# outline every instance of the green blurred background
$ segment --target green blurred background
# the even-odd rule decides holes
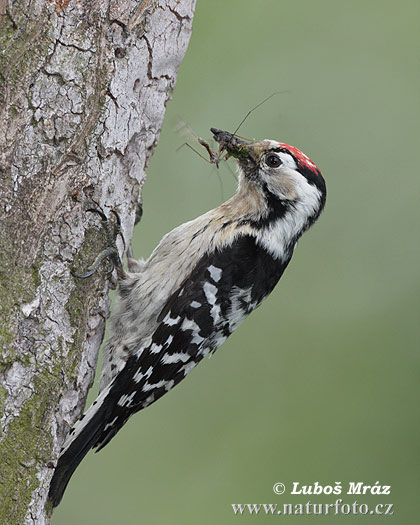
[[[340,496],[345,502],[394,503],[394,516],[332,516],[316,519],[331,523],[388,522],[413,525],[419,518],[419,315],[419,127],[420,119],[419,28],[420,5],[418,1],[358,1],[198,0],[192,40],[180,70],[173,100],[169,103],[159,146],[151,162],[144,190],[144,218],[134,233],[135,256],[148,256],[163,234],[215,206],[235,192],[235,181],[226,166],[217,171],[186,148],[175,151],[183,141],[174,131],[178,116],[188,122],[199,135],[209,138],[211,126],[233,131],[248,110],[274,91],[289,90],[271,99],[249,117],[239,134],[252,138],[273,138],[299,147],[317,163],[328,182],[327,208],[316,226],[304,236],[284,277],[274,293],[209,360],[199,366],[188,379],[152,407],[135,416],[100,454],[89,454],[75,474],[54,517],[53,524],[210,524],[253,523],[276,518],[263,516],[234,516],[231,503],[266,503],[333,502],[337,497],[274,495],[273,483],[284,482],[288,494],[294,480],[303,484],[360,481],[392,485],[391,496]],[[277,521],[298,524],[314,518],[277,516]]]

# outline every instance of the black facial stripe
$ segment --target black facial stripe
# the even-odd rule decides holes
[[[239,220],[238,225],[243,225],[248,224],[257,229],[268,227],[270,224],[283,217],[290,208],[292,204],[289,201],[280,199],[271,192],[269,190],[266,184],[261,186],[264,193],[268,212],[267,214],[257,219],[252,218]]]

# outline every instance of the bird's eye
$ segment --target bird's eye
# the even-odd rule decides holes
[[[271,153],[266,156],[265,161],[268,167],[272,168],[276,168],[280,166],[282,163],[282,161],[278,155]]]

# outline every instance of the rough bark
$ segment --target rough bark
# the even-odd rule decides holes
[[[158,140],[166,103],[174,86],[177,70],[188,45],[195,0],[0,0],[0,352],[0,524],[48,523],[50,510],[45,502],[58,451],[68,429],[83,409],[87,391],[92,382],[108,309],[108,281],[103,272],[87,281],[77,281],[70,275],[70,268],[85,269],[103,247],[104,239],[96,217],[85,213],[87,202],[96,202],[106,211],[113,207],[120,213],[126,245],[130,241],[136,209],[145,175],[144,170]]]

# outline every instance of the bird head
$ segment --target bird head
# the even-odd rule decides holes
[[[285,210],[298,207],[302,213],[307,215],[309,225],[313,223],[321,212],[326,200],[326,187],[324,179],[320,171],[313,161],[299,149],[284,143],[267,139],[253,142],[243,140],[228,132],[211,128],[215,140],[228,155],[237,159],[240,170],[240,185],[251,186],[270,203],[270,208],[281,208]]]

